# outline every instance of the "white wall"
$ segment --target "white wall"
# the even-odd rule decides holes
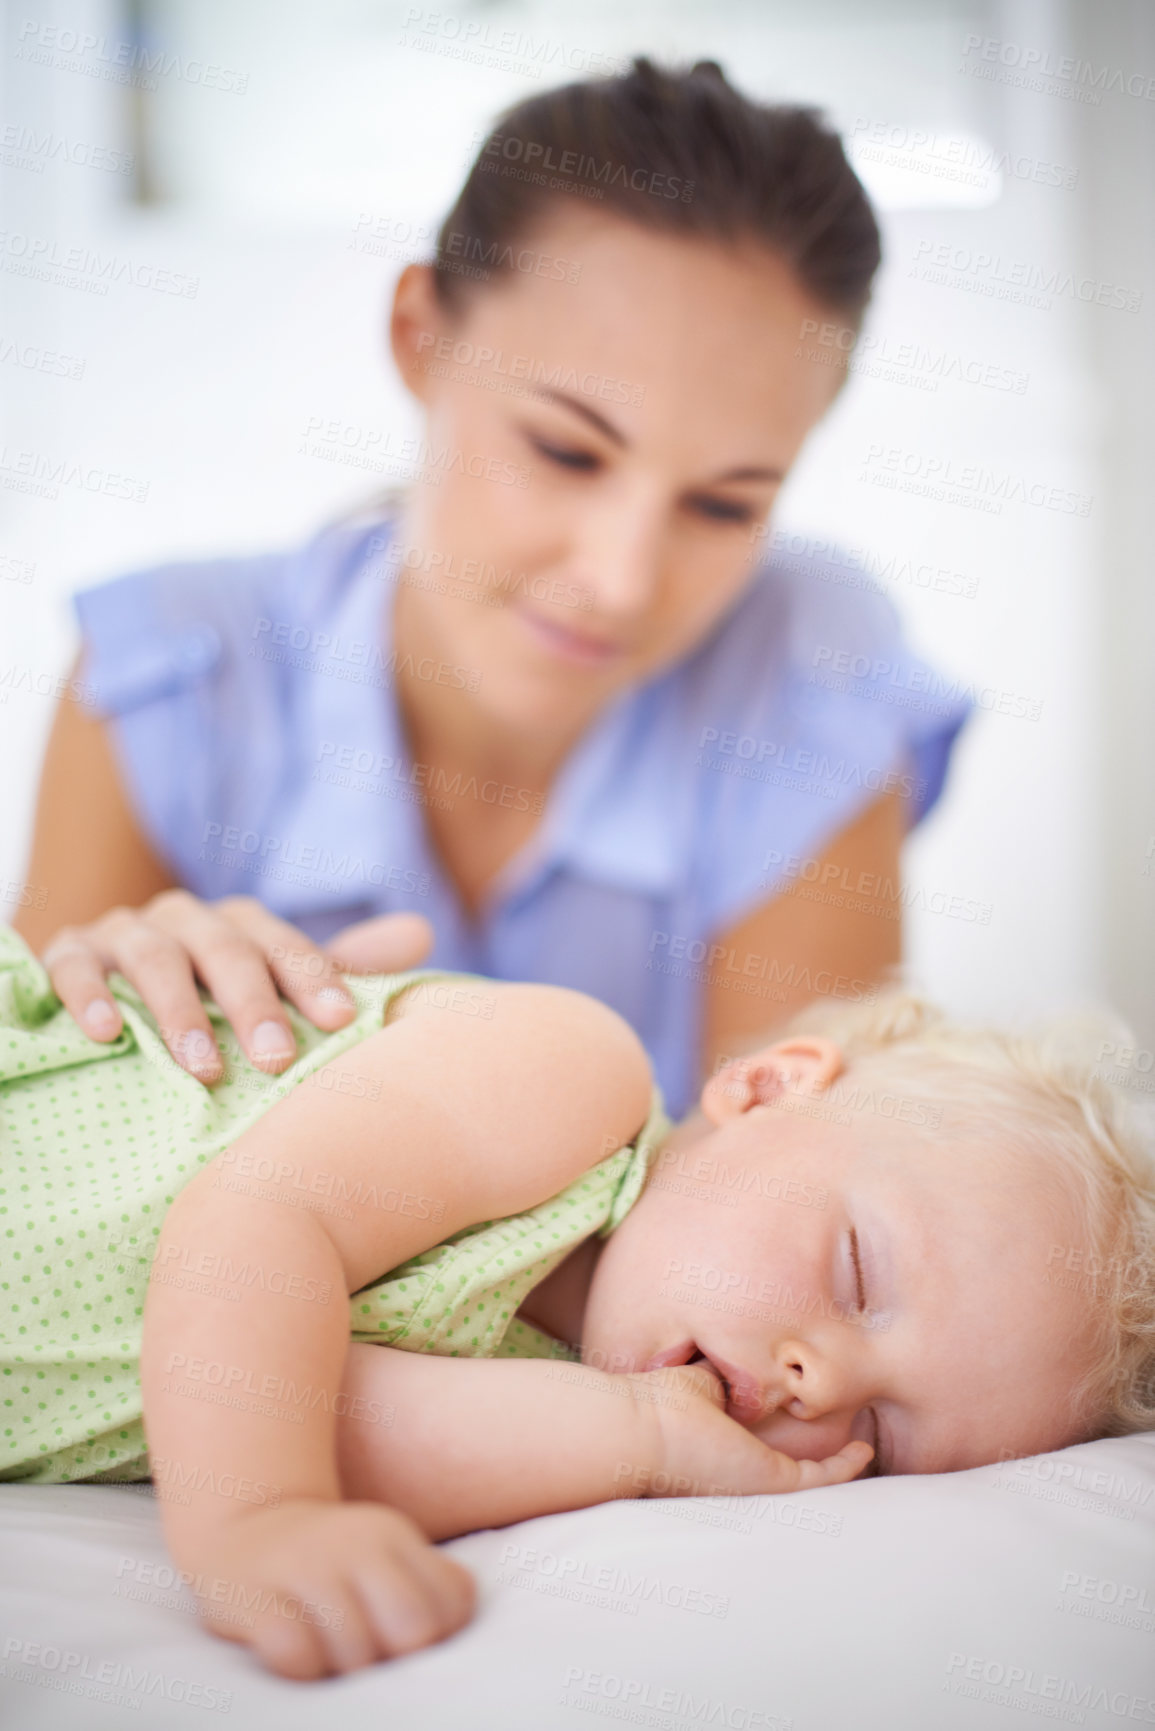
[[[106,0],[23,0],[7,7],[0,55],[4,124],[83,146],[132,150],[132,103],[150,129],[158,203],[128,203],[130,176],[68,161],[36,171],[4,152],[0,337],[74,357],[83,376],[58,379],[0,358],[0,664],[58,673],[73,648],[66,593],[107,573],[167,557],[284,544],[370,489],[372,477],[297,454],[308,417],[327,414],[405,433],[416,425],[384,358],[380,331],[390,285],[413,247],[379,258],[351,245],[360,211],[433,228],[452,197],[475,134],[503,103],[581,72],[591,54],[715,55],[751,94],[817,102],[860,149],[859,167],[883,203],[887,261],[856,376],[803,457],[778,514],[777,526],[871,550],[925,655],[1012,708],[979,714],[958,754],[948,798],[908,850],[911,884],[990,904],[987,926],[915,911],[907,945],[916,975],[952,1008],[1004,1015],[1117,996],[1155,1044],[1150,957],[1143,971],[1108,911],[1118,905],[1119,846],[1141,850],[1155,820],[1136,817],[1135,781],[1100,791],[1103,746],[1142,670],[1121,622],[1112,571],[1138,569],[1140,476],[1129,470],[1121,505],[1115,391],[1150,315],[1079,302],[1065,279],[1142,289],[1127,217],[1151,157],[1153,103],[1109,89],[1093,107],[1058,91],[1014,88],[1004,61],[1080,50],[1094,68],[1109,50],[1126,74],[1155,71],[1138,0],[1117,0],[1103,41],[1078,7],[884,0],[691,4],[460,4],[454,14],[368,0],[157,0],[156,39],[195,67],[135,94],[100,73],[123,28]],[[0,886],[20,878],[50,698],[0,688]],[[19,451],[79,459],[148,484],[143,504],[63,485],[51,500],[12,489]],[[84,291],[96,269],[49,283],[18,274],[29,240],[93,248],[121,272],[104,295]],[[912,490],[907,483],[978,468],[1009,491],[991,512]],[[502,70],[486,47],[509,27],[546,52],[542,78]],[[129,284],[128,267],[154,266],[198,280],[191,298]],[[68,61],[53,50],[49,28],[102,31],[107,41]],[[1090,497],[1086,517],[1013,497],[1024,488]],[[1141,858],[1127,865],[1134,920],[1155,896]],[[969,595],[919,587],[917,570],[959,574]],[[206,88],[195,62],[218,64],[229,90]],[[942,247],[956,262],[936,279],[927,274]],[[1035,721],[1013,714],[1020,698],[1041,709]],[[988,165],[991,146],[1011,158],[1002,173]],[[459,57],[465,28],[481,61]]]

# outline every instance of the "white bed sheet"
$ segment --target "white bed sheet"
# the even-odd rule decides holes
[[[146,1489],[0,1486],[0,1725],[12,1731],[168,1731],[220,1724],[287,1731],[324,1726],[355,1731],[588,1731],[598,1723],[648,1725],[672,1731],[961,1731],[1047,1722],[1104,1728],[1155,1724],[1155,1437],[1115,1439],[964,1474],[873,1481],[785,1498],[624,1502],[468,1536],[448,1547],[475,1571],[482,1591],[479,1615],[467,1631],[442,1647],[344,1679],[298,1686],[270,1678],[242,1651],[203,1632],[187,1595],[164,1585],[166,1560],[156,1506]]]

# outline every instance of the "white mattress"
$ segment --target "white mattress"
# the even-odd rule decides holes
[[[1155,1436],[1098,1442],[1027,1461],[951,1475],[871,1481],[793,1497],[620,1503],[472,1535],[448,1547],[478,1575],[481,1611],[469,1629],[442,1647],[341,1680],[299,1686],[270,1678],[240,1649],[215,1640],[199,1627],[189,1597],[167,1585],[157,1510],[146,1488],[0,1486],[0,1725],[12,1730],[233,1727],[334,1727],[336,1731],[587,1731],[598,1722],[709,1731],[962,1731],[1046,1721],[1102,1728],[1155,1724]]]

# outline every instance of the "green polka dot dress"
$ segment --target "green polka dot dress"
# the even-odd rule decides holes
[[[419,979],[470,978],[431,970],[345,977],[359,1010],[353,1023],[325,1035],[286,1004],[300,1054],[283,1076],[271,1077],[249,1065],[215,1003],[203,1000],[226,1061],[223,1081],[207,1090],[174,1063],[140,997],[119,974],[109,981],[126,1023],[116,1042],[90,1042],[56,998],[43,968],[15,931],[0,926],[0,1481],[139,1480],[148,1476],[138,1370],[145,1291],[164,1213],[178,1190],[277,1100],[378,1027],[392,998]],[[650,1162],[670,1128],[656,1088],[649,1118],[639,1137],[534,1210],[467,1228],[408,1261],[350,1298],[350,1331],[355,1339],[450,1356],[577,1356],[514,1315],[528,1294],[584,1238],[611,1232],[638,1198]]]

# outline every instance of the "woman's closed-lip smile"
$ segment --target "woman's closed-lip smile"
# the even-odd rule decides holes
[[[594,637],[575,631],[541,615],[521,604],[514,609],[518,617],[525,623],[538,645],[559,658],[586,666],[603,666],[624,655],[625,646],[607,639]]]

